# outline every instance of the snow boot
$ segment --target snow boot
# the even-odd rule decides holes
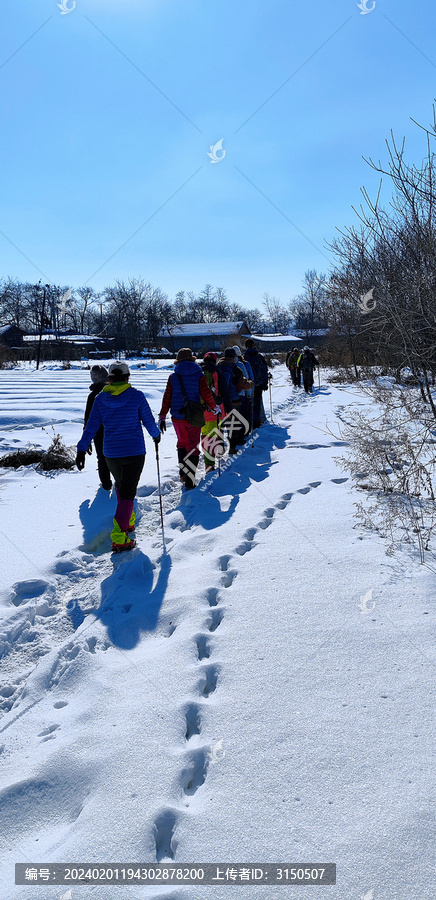
[[[134,539],[130,539],[126,533],[125,535],[125,539],[124,543],[112,542],[111,551],[117,553],[126,551],[131,550],[136,546],[136,542]]]
[[[185,476],[185,490],[191,490],[195,488],[195,479],[196,471],[199,460],[199,454],[193,454],[192,451],[189,455],[189,467],[186,475]]]
[[[180,481],[185,484],[186,477],[186,473],[184,469],[184,462],[186,455],[186,448],[178,448],[177,451],[179,467],[179,471]]]

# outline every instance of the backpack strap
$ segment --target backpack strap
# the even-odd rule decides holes
[[[175,372],[176,375],[179,380],[182,393],[185,402],[188,402],[188,398],[184,384],[182,378],[179,373]]]

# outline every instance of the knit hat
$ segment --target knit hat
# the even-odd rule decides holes
[[[193,352],[190,348],[182,348],[178,351],[176,359],[176,363],[183,361],[191,361],[195,362],[196,358]]]
[[[130,370],[128,364],[124,361],[120,360],[110,364],[108,372],[109,376],[118,375],[130,375]]]
[[[215,362],[217,361],[218,357],[218,356],[215,352],[211,351],[209,351],[204,354],[204,359],[208,359],[207,358],[211,359]]]
[[[232,347],[227,347],[225,350],[224,357],[227,358],[234,358],[236,357],[236,353],[234,348]]]
[[[94,364],[90,370],[90,374],[91,380],[93,384],[105,383],[108,378],[108,370],[103,366],[98,364]]]
[[[233,348],[237,357],[242,357],[242,352],[239,346],[235,345]]]

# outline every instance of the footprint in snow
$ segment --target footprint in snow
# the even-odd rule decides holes
[[[43,738],[42,743],[50,740],[55,739],[55,731],[60,728],[60,724],[53,724],[44,729],[38,736]]]
[[[229,563],[231,558],[230,555],[223,555],[225,556],[221,556],[218,560],[218,567],[221,571],[226,572],[228,569]]]
[[[174,860],[177,847],[177,842],[175,841],[174,834],[177,821],[176,813],[173,810],[169,809],[163,811],[156,817],[153,828],[156,851],[156,861],[160,863],[165,860]]]
[[[214,607],[218,605],[219,599],[219,592],[217,588],[209,588],[206,592],[206,599],[210,607]]]
[[[185,709],[184,713],[186,726],[185,731],[185,740],[188,741],[195,735],[199,735],[201,731],[201,724],[200,707],[195,703],[189,703]]]
[[[208,755],[205,750],[201,749],[192,752],[190,759],[187,765],[182,771],[180,778],[180,782],[183,792],[187,795],[193,795],[204,783],[206,778],[209,760]]]
[[[258,522],[258,527],[264,530],[269,527],[272,523],[272,519],[270,518],[266,518]]]
[[[245,541],[238,546],[235,551],[238,555],[242,556],[246,553],[252,550],[256,545],[253,541]]]
[[[216,691],[219,674],[219,670],[216,666],[212,665],[206,668],[200,678],[198,685],[198,689],[201,695],[207,698],[212,693]]]
[[[212,612],[211,618],[208,622],[207,627],[210,632],[214,632],[218,628],[221,623],[223,619],[223,611],[217,609]]]
[[[211,654],[211,650],[210,643],[208,639],[207,635],[198,635],[196,639],[196,643],[198,660],[208,659]]]
[[[27,581],[19,582],[13,586],[13,594],[11,598],[12,603],[17,607],[31,599],[41,596],[48,588],[53,587],[46,581],[42,579],[33,579]]]
[[[223,587],[228,588],[233,584],[233,582],[237,576],[237,571],[233,570],[228,570],[223,576],[221,580]],[[265,520],[269,522],[271,520]]]

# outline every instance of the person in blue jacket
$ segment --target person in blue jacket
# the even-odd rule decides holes
[[[95,399],[89,418],[77,447],[76,464],[80,472],[84,467],[87,450],[96,433],[103,425],[104,431],[103,452],[110,472],[115,482],[118,503],[113,522],[114,526],[111,533],[112,543],[112,551],[117,552],[133,549],[136,543],[128,534],[134,530],[135,522],[134,501],[139,480],[145,461],[145,444],[142,423],[157,445],[160,440],[160,432],[144,394],[129,384],[130,369],[125,361],[116,361],[109,366],[109,382]]]

